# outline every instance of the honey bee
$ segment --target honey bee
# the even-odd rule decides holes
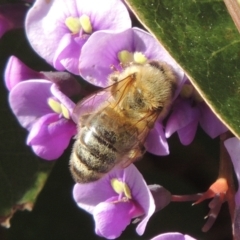
[[[176,77],[170,66],[166,62],[150,61],[142,65],[133,63],[124,68],[122,72],[113,72],[108,78],[110,86],[96,93],[77,104],[74,113],[78,126],[78,132],[71,156],[70,161],[70,170],[75,181],[79,183],[85,183],[95,181],[99,179],[117,165],[124,168],[136,160],[141,158],[145,152],[144,142],[149,132],[154,126],[155,120],[162,119],[168,114],[176,87]]]

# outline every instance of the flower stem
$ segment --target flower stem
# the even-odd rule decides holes
[[[184,195],[172,195],[171,201],[174,202],[183,202],[190,201],[194,201],[194,202],[200,199],[202,195],[201,193],[197,193],[199,194]]]

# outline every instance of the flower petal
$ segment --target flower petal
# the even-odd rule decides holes
[[[180,233],[176,232],[171,232],[167,233],[161,234],[151,239],[152,240],[196,240],[188,235],[184,235]]]
[[[230,138],[225,141],[224,144],[231,158],[233,164],[237,179],[238,182],[238,186],[240,186],[240,140],[235,137],[231,138]],[[235,195],[235,202],[238,207],[240,206],[240,187],[238,187],[238,189]]]
[[[130,224],[132,217],[130,213],[134,205],[132,202],[116,202],[118,203],[110,202],[102,202],[95,207],[93,214],[95,222],[95,229],[96,233],[108,239],[114,239],[120,236],[122,232]]]
[[[63,118],[59,118],[58,114],[52,113],[46,115],[42,117],[33,125],[31,130],[28,136],[27,144],[30,145],[35,153],[42,158],[48,160],[53,160],[59,158],[69,144],[71,137],[76,134],[76,125],[71,121],[69,121]]]
[[[83,13],[84,13],[90,17],[94,31],[104,30],[108,30],[121,31],[125,29],[131,28],[131,20],[127,9],[123,2],[118,0],[101,0],[103,1],[94,0],[86,1],[82,0],[82,2],[80,1],[76,1],[79,2],[78,6],[79,10],[81,8]]]
[[[53,66],[58,70],[63,70],[65,69],[74,74],[78,75],[79,73],[78,67],[80,54],[81,49],[86,40],[82,40],[80,44],[75,41],[70,33],[68,33],[63,36],[60,41],[56,50],[53,60]]]
[[[8,61],[7,65],[5,69],[4,77],[6,86],[9,91],[17,84],[22,81],[38,78],[39,79],[41,78],[41,74],[33,70],[28,67],[16,57],[15,56],[11,56]]]
[[[131,51],[131,40],[130,42],[131,31],[127,30],[125,32],[124,38],[120,38],[121,33],[114,34],[114,32],[105,31],[101,31],[93,33],[86,44],[83,46],[79,62],[79,67],[81,76],[89,82],[97,86],[103,87],[107,87],[109,84],[107,78],[110,73],[112,73],[111,66],[119,66],[119,60],[117,59],[117,55],[118,51],[125,49]]]
[[[36,52],[48,62],[52,65],[55,52],[58,46],[59,45],[55,43],[59,43],[63,36],[69,32],[65,25],[65,20],[66,16],[76,15],[76,11],[73,4],[74,0],[65,1],[61,0],[55,1],[51,1],[37,0],[29,11],[26,18],[26,33],[30,43]]]
[[[216,116],[206,104],[207,103],[200,103],[199,106],[201,110],[201,116],[199,120],[201,126],[206,133],[212,138],[214,138],[227,131],[228,130],[227,128]]]
[[[27,80],[29,81],[24,81],[17,84],[11,91],[9,96],[9,100],[10,106],[13,112],[22,126],[27,129],[30,130],[35,121],[40,117],[53,111],[50,108],[47,103],[47,99],[52,96],[50,89],[52,83],[46,80]]]
[[[144,145],[145,145],[147,151],[153,154],[161,156],[164,156],[169,154],[169,147],[165,137],[165,135],[162,124],[160,122],[156,122],[153,129],[150,131],[147,137],[146,141]]]
[[[177,131],[180,141],[183,145],[189,145],[193,140],[195,136],[197,129],[198,125],[198,121],[196,120],[197,121],[193,121],[186,126],[182,128]]]
[[[200,114],[200,112],[198,108],[196,107],[192,107],[190,101],[181,99],[177,99],[176,103],[174,104],[174,108],[167,122],[165,132],[167,138],[168,138],[175,132],[181,129],[187,127],[191,127],[190,123],[198,121]]]
[[[76,183],[74,186],[73,191],[73,197],[74,199],[77,203],[79,207],[92,214],[95,207],[97,205],[102,202],[104,202],[108,199],[114,196],[117,196],[116,192],[113,189],[108,178],[108,176],[106,176],[97,181],[83,184]]]

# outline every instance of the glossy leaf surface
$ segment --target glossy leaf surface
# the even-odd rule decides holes
[[[170,1],[166,0],[150,0],[146,1],[142,0],[125,0],[140,21],[165,47],[180,65],[194,85],[211,108],[218,116],[231,130],[236,136],[240,137],[240,35],[223,1],[205,0],[198,0],[194,1],[188,0],[174,0]]]

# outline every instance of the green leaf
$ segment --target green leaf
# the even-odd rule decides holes
[[[126,0],[126,2],[141,22],[165,47],[183,69],[193,84],[210,107],[237,137],[240,138],[240,35],[229,14],[223,1],[213,0],[141,0]]]
[[[16,210],[32,210],[34,204],[39,193],[43,187],[53,165],[53,163],[38,159],[31,151],[30,147],[25,146],[26,131],[23,130],[18,124],[16,120],[10,111],[3,111],[8,108],[6,95],[5,99],[1,99],[1,103],[4,103],[5,107],[1,104],[1,116],[5,117],[0,118],[1,130],[1,135],[0,150],[1,154],[0,163],[0,224],[6,227],[10,227],[10,220]],[[3,97],[5,94],[1,94]]]
[[[12,149],[12,153],[8,152],[8,154],[2,154],[0,161],[0,224],[6,227],[10,227],[10,220],[14,213],[18,210],[27,210],[31,211],[36,200],[38,195],[42,189],[53,165],[53,163],[48,163],[43,160],[37,159],[32,155],[34,154],[19,153],[19,151],[14,153],[14,149]]]

